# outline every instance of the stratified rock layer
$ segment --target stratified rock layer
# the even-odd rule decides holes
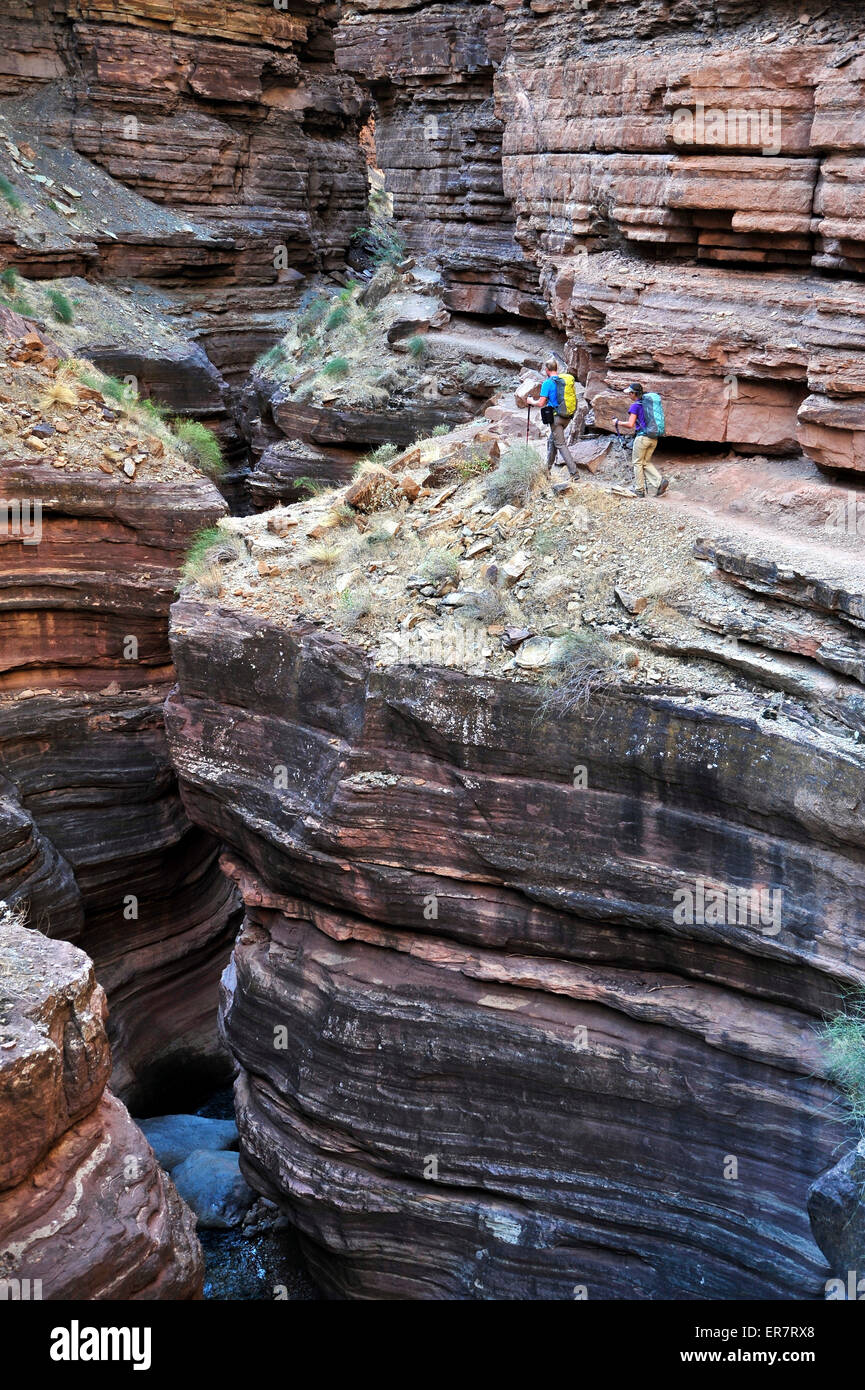
[[[219,18],[197,0],[168,5],[117,0],[84,5],[68,0],[49,9],[40,5],[0,18],[0,94],[10,95],[9,115],[30,124],[26,139],[57,141],[94,161],[121,185],[181,216],[173,218],[148,212],[140,200],[126,199],[121,218],[112,202],[84,230],[60,208],[42,245],[42,257],[53,242],[69,256],[73,274],[96,262],[105,273],[180,283],[199,280],[276,284],[290,268],[341,265],[352,232],[364,217],[367,174],[357,139],[363,96],[350,78],[337,72],[332,61],[334,10],[292,1],[291,8],[242,0]],[[22,235],[20,256],[35,262],[37,250]],[[75,189],[85,211],[88,190]],[[25,188],[27,166],[17,165]]]
[[[137,1108],[166,1102],[169,1070],[181,1085],[224,1073],[227,1063],[215,1030],[216,987],[235,931],[236,901],[219,869],[217,844],[184,816],[166,746],[161,705],[173,678],[166,620],[185,553],[195,533],[224,514],[225,506],[212,483],[180,461],[148,459],[132,478],[104,462],[101,400],[69,407],[69,438],[88,439],[103,468],[50,467],[21,443],[20,457],[0,460],[0,879],[0,896],[26,909],[30,924],[51,936],[77,940],[90,955],[110,1000],[115,1089]],[[28,532],[15,524],[16,508],[39,522]],[[10,383],[27,367],[6,367]]]
[[[762,719],[765,701],[742,692],[732,705],[622,687],[564,721],[547,712],[533,686],[425,667],[372,668],[364,654],[307,624],[284,629],[234,611],[183,601],[174,607],[173,646],[180,685],[166,707],[170,743],[191,817],[234,846],[225,867],[241,886],[248,914],[224,983],[223,1030],[241,1069],[236,1091],[244,1172],[293,1216],[321,1286],[349,1297],[475,1298],[804,1298],[819,1292],[826,1271],[809,1234],[805,1194],[841,1137],[813,1025],[849,982],[862,980],[862,759],[851,740]],[[675,912],[700,881],[717,888],[764,889],[764,918]]]
[[[865,219],[860,191],[865,141],[860,111],[865,67],[861,6],[842,2],[816,21],[787,4],[726,3],[674,6],[655,0],[634,7],[616,0],[471,3],[423,4],[406,13],[391,0],[350,3],[337,31],[337,60],[378,99],[377,153],[411,243],[440,256],[454,306],[480,312],[533,313],[527,294],[537,273],[548,318],[568,337],[569,352],[592,396],[636,378],[665,396],[668,433],[691,440],[725,442],[745,451],[805,452],[826,468],[865,468],[865,376],[863,370]],[[600,408],[597,422],[609,425],[613,410]]]
[[[204,1269],[193,1218],[122,1104],[105,1088],[111,1066],[105,1026],[105,997],[87,957],[76,948],[16,925],[0,906],[0,1276],[19,1296],[52,1300],[200,1299]]]

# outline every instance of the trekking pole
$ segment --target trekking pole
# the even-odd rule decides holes
[[[530,403],[527,407],[526,442],[527,447],[529,443],[530,413],[531,413],[531,406]]]

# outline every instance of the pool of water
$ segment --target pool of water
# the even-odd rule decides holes
[[[271,1229],[260,1231],[239,1229],[229,1231],[200,1230],[198,1234],[205,1257],[204,1299],[223,1301],[308,1301],[321,1299],[321,1295],[310,1277],[295,1234],[291,1229]],[[225,1087],[214,1093],[195,1113],[209,1118],[234,1119],[232,1087]]]

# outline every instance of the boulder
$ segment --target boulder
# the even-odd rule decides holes
[[[175,1114],[138,1121],[141,1129],[154,1151],[161,1166],[170,1172],[196,1150],[203,1149],[218,1151],[236,1149],[238,1138],[236,1125],[233,1120],[223,1120],[195,1115]]]
[[[813,1235],[835,1275],[843,1279],[850,1270],[865,1274],[865,1205],[862,1200],[865,1189],[865,1138],[836,1164],[818,1177],[809,1190],[807,1204]]]
[[[238,1153],[198,1149],[192,1152],[174,1169],[172,1177],[180,1195],[194,1213],[200,1228],[226,1230],[240,1226],[256,1198],[240,1171]]]

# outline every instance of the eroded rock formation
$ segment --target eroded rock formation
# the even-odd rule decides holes
[[[242,1069],[236,1092],[244,1168],[254,1185],[290,1210],[319,1283],[332,1292],[361,1297],[457,1298],[588,1297],[814,1297],[826,1272],[808,1233],[805,1193],[840,1139],[813,1022],[865,968],[861,953],[861,758],[850,740],[763,719],[760,695],[701,701],[684,694],[619,689],[597,705],[557,719],[530,686],[419,666],[376,667],[359,649],[301,622],[286,631],[254,616],[184,600],[174,610],[173,645],[181,689],[166,705],[170,742],[191,816],[234,847],[225,867],[242,889],[248,916],[225,981],[224,1033]],[[697,882],[778,889],[785,903],[780,925],[675,918],[676,892]]]
[[[22,421],[17,457],[7,449],[0,463],[0,491],[4,512],[0,537],[0,753],[0,890],[5,899],[27,906],[31,923],[50,935],[78,940],[92,958],[112,1005],[111,1035],[116,1055],[115,1089],[141,1103],[169,1065],[186,1064],[190,1077],[225,1067],[214,1027],[214,992],[234,931],[232,892],[217,869],[217,845],[184,817],[166,747],[161,706],[173,677],[166,618],[182,562],[194,534],[226,510],[213,484],[184,464],[146,457],[132,479],[103,452],[121,428],[97,391],[52,416],[82,451],[84,467],[43,463],[29,433],[36,410],[8,403],[17,382],[30,375],[34,393],[47,388],[51,373],[38,364],[16,364],[12,356],[0,370],[0,393],[8,382],[3,420]],[[20,513],[30,516],[30,531],[20,525]]]
[[[64,144],[98,164],[120,184],[177,213],[205,216],[207,228],[166,224],[162,238],[143,226],[96,237],[87,254],[96,257],[108,249],[111,274],[177,279],[185,246],[198,255],[185,268],[188,275],[231,276],[245,283],[276,283],[279,276],[273,250],[283,244],[288,254],[283,266],[340,266],[352,231],[363,218],[367,181],[357,139],[362,97],[350,79],[337,73],[331,60],[335,8],[292,3],[290,9],[243,0],[220,18],[202,3],[156,4],[146,0],[84,4],[73,1],[49,7],[37,4],[0,21],[0,92],[31,102],[35,90],[43,138]],[[160,257],[161,241],[174,252]]]
[[[337,32],[337,61],[370,85],[380,107],[376,130],[378,156],[414,242],[441,255],[456,304],[482,311],[531,312],[512,291],[537,268],[548,315],[567,335],[570,352],[592,394],[637,376],[665,395],[669,434],[697,441],[726,442],[745,451],[805,451],[823,466],[863,469],[863,217],[857,191],[863,150],[859,104],[863,70],[861,7],[843,3],[815,22],[789,4],[631,5],[599,0],[577,7],[559,0],[523,6],[511,0],[402,8],[383,1],[351,5]]]
[[[111,1063],[105,1024],[105,997],[87,957],[77,948],[18,925],[0,904],[0,1280],[18,1297],[52,1300],[200,1299],[203,1270],[194,1219],[124,1106],[106,1089]]]

